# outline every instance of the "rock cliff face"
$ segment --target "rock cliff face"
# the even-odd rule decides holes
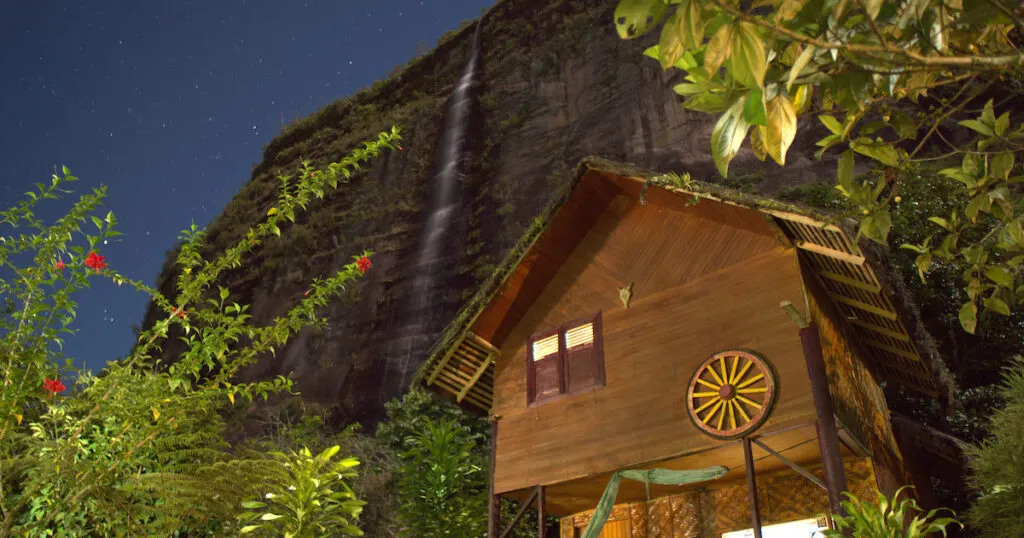
[[[223,249],[264,216],[276,199],[277,172],[293,172],[303,157],[319,165],[340,157],[360,141],[396,124],[403,128],[404,150],[381,157],[366,171],[328,197],[226,279],[235,300],[252,303],[253,323],[264,324],[297,303],[311,278],[334,271],[364,248],[375,250],[374,265],[359,286],[328,307],[329,329],[302,332],[274,357],[267,357],[244,375],[251,378],[291,373],[298,389],[310,400],[338,405],[341,419],[372,422],[382,416],[384,403],[404,390],[439,334],[482,279],[486,278],[553,195],[569,182],[570,172],[582,156],[598,155],[661,171],[688,172],[703,181],[717,181],[708,146],[714,117],[682,108],[669,80],[656,63],[640,54],[656,37],[626,43],[618,38],[611,20],[616,0],[503,0],[483,18],[481,78],[471,123],[468,173],[461,187],[460,217],[446,239],[447,250],[438,287],[428,311],[411,307],[412,269],[426,220],[446,103],[466,63],[474,28],[462,28],[394,77],[291,126],[269,144],[250,181],[209,227],[209,253]],[[735,160],[730,171],[733,184],[771,193],[782,186],[830,176],[797,140],[784,176],[774,164],[759,163],[746,151]],[[173,294],[172,255],[160,280],[164,293]],[[164,352],[170,358],[179,350],[170,342]],[[156,312],[147,313],[147,326],[155,320]]]

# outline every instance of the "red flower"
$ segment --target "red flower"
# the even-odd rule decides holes
[[[173,314],[178,316],[179,318],[184,319],[186,318],[187,314],[188,313],[184,310],[176,307],[173,312]]]
[[[372,265],[371,261],[368,257],[364,256],[358,259],[355,263],[360,272],[364,274]]]
[[[304,296],[309,296],[309,295],[311,292],[311,290],[307,290],[304,292]]]
[[[49,391],[51,398],[53,394],[63,392],[66,388],[59,380],[55,379],[44,379],[43,387],[45,391]]]
[[[399,151],[403,151],[403,147],[401,145],[397,145],[398,152]]]
[[[90,268],[94,269],[96,272],[100,272],[100,270],[106,268],[105,257],[98,255],[93,251],[88,256],[85,260],[85,265]]]
[[[60,260],[55,264],[55,268],[58,270],[62,270],[66,267],[62,259],[58,259]]]

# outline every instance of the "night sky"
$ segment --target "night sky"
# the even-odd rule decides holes
[[[372,84],[422,51],[431,49],[444,32],[457,28],[461,21],[476,18],[496,0],[347,0],[296,2],[264,1],[108,1],[84,3],[4,0],[0,12],[0,207],[8,208],[37,182],[48,182],[55,168],[65,164],[81,181],[71,184],[76,196],[104,183],[110,189],[105,208],[115,212],[123,236],[102,249],[109,265],[127,276],[152,285],[179,232],[194,222],[206,226],[248,179],[265,146],[286,124]],[[78,334],[66,338],[65,353],[94,370],[128,352],[132,342],[131,326],[140,324],[148,299],[140,293],[95,277],[92,289],[79,294]],[[74,198],[46,202],[39,214],[52,219],[63,215]]]

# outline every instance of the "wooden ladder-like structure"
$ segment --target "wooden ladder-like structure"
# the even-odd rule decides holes
[[[472,332],[467,332],[464,337],[445,354],[431,370],[426,380],[426,385],[434,385],[454,395],[459,403],[466,401],[485,411],[490,410],[493,395],[494,373],[492,366],[500,351],[492,345]]]

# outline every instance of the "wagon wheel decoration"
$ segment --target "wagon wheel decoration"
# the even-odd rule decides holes
[[[725,440],[738,438],[753,432],[767,420],[777,398],[777,383],[775,371],[764,358],[749,351],[730,350],[718,353],[705,360],[697,369],[689,383],[686,397],[687,411],[695,426],[708,436]]]

